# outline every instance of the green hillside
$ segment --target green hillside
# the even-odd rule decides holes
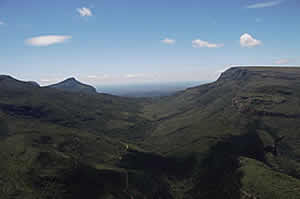
[[[46,86],[49,88],[53,88],[64,91],[70,92],[83,93],[94,94],[96,93],[96,89],[90,85],[84,84],[80,82],[74,78],[69,78],[61,82],[52,85]]]
[[[221,76],[216,82],[202,86],[189,89],[174,96],[163,99],[146,105],[144,109],[144,116],[156,123],[156,128],[147,139],[150,142],[159,146],[159,150],[165,153],[175,153],[193,150],[194,146],[196,152],[202,151],[199,147],[207,148],[207,143],[215,143],[221,138],[248,132],[250,126],[254,125],[258,135],[263,142],[267,145],[272,144],[275,139],[281,136],[286,136],[282,143],[279,147],[282,155],[288,155],[296,157],[299,152],[299,130],[300,108],[299,104],[300,94],[300,69],[296,68],[284,68],[251,67],[247,68],[232,68],[225,72]],[[288,145],[289,149],[285,146]]]
[[[235,67],[224,72],[216,82],[188,89],[171,96],[158,99],[135,99],[118,97],[104,94],[78,92],[68,92],[53,88],[43,88],[31,83],[19,81],[9,76],[0,76],[0,198],[44,199],[51,198],[63,199],[96,198],[115,199],[148,198],[174,199],[211,198],[233,199],[240,198],[281,199],[300,198],[300,68],[244,67]]]
[[[214,83],[188,89],[173,96],[146,104],[144,108],[144,116],[153,121],[156,127],[145,141],[158,152],[170,156],[184,157],[192,153],[196,154],[200,160],[205,160],[214,148],[222,143],[229,143],[227,147],[222,148],[218,153],[225,152],[236,157],[243,156],[259,160],[274,170],[298,178],[300,177],[300,136],[299,132],[300,126],[300,68],[248,67],[237,67],[228,70]],[[282,137],[284,139],[276,145],[276,155],[274,151],[274,141]],[[277,195],[276,191],[272,190],[272,194]],[[292,195],[297,191],[291,191]]]

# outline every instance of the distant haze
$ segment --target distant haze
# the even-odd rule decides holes
[[[172,82],[174,83],[150,84],[141,84],[121,85],[99,86],[97,86],[97,91],[103,93],[111,94],[120,96],[137,97],[154,97],[167,96],[179,91],[184,90],[191,87],[198,86],[207,82],[176,82],[178,83]]]

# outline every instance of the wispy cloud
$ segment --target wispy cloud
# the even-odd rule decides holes
[[[49,46],[55,44],[62,43],[66,41],[71,39],[72,38],[71,36],[59,35],[48,35],[44,36],[41,36],[30,38],[25,41],[26,44],[33,46]]]
[[[275,63],[273,64],[280,65],[288,64],[290,60],[288,59],[279,59],[273,62]]]
[[[277,1],[272,1],[264,2],[253,4],[247,6],[247,8],[252,9],[264,8],[277,6],[278,5],[282,3],[284,1],[282,0],[275,0]]]
[[[192,47],[195,48],[204,48],[202,47],[211,48],[220,48],[224,46],[224,44],[209,43],[209,42],[198,39],[194,40],[192,42]]]
[[[240,45],[243,47],[247,47],[249,48],[261,45],[262,43],[261,41],[254,38],[254,37],[247,33],[243,33],[245,34],[241,35],[240,40]]]
[[[0,25],[4,25],[6,24],[2,21],[0,21]]]
[[[106,74],[100,74],[96,75],[88,75],[87,78],[90,79],[107,79],[111,77],[110,75]]]
[[[176,43],[176,40],[168,38],[166,38],[161,41],[161,42],[165,44],[171,45]]]
[[[145,75],[143,74],[127,74],[123,77],[130,79],[137,78],[145,77]]]
[[[86,17],[93,16],[93,14],[90,8],[83,7],[81,8],[77,8],[77,12],[81,15],[79,16]]]
[[[41,82],[47,82],[45,83],[49,82],[52,82],[54,80],[46,79],[40,79]]]
[[[92,79],[96,79],[99,78],[95,75],[88,75],[87,78]]]
[[[38,83],[42,86],[44,86],[56,83],[61,81],[65,78],[59,78],[49,77],[45,77],[43,78],[38,80]]]

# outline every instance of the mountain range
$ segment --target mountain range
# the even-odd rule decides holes
[[[215,82],[187,89],[170,96],[158,98],[130,98],[96,93],[93,87],[83,84],[72,78],[55,85],[44,87],[28,82],[22,82],[8,76],[0,76],[0,198],[7,199],[11,198],[30,199],[36,198],[77,199],[82,198],[101,199],[129,199],[133,198],[160,199],[190,199],[194,198],[213,199],[217,198],[228,199],[296,199],[300,197],[300,67],[233,67],[224,72]]]

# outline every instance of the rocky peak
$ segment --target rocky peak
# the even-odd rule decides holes
[[[68,78],[65,80],[63,81],[69,81],[76,82],[80,82],[75,79],[77,78],[71,77],[69,78]]]
[[[218,80],[218,81],[235,80],[245,80],[251,75],[251,71],[246,67],[233,67],[229,69],[222,73]]]

